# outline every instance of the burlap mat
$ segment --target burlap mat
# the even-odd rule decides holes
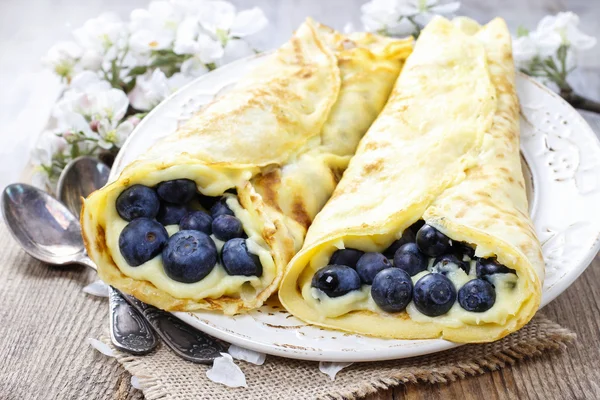
[[[273,398],[282,399],[356,399],[377,391],[409,382],[441,383],[479,374],[513,364],[520,360],[533,357],[549,350],[560,350],[576,338],[574,333],[538,314],[531,322],[519,331],[495,343],[467,345],[443,352],[415,358],[382,362],[356,363],[340,371],[333,382],[318,369],[318,363],[268,356],[264,365],[259,366],[241,361],[236,361],[246,376],[248,388],[229,388],[211,381],[205,375],[210,366],[194,364],[180,359],[162,345],[154,352],[145,356],[135,356],[115,351],[117,359],[130,373],[138,378],[147,400],[170,400],[199,399],[222,400],[235,399],[260,400]],[[109,340],[105,335],[101,340],[110,345]]]

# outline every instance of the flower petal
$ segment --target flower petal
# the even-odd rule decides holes
[[[177,54],[195,54],[198,50],[198,45],[196,41],[199,29],[198,21],[196,18],[188,17],[178,26],[174,46],[174,52]]]
[[[199,48],[198,47],[197,57],[205,64],[212,63],[224,56],[224,49],[218,41],[214,40],[205,34],[199,34],[197,41]]]
[[[107,298],[109,295],[109,287],[103,281],[99,280],[97,280],[88,285],[83,288],[83,291],[88,294],[99,297],[103,297]]]
[[[115,357],[114,351],[106,344],[96,339],[92,338],[88,338],[88,343],[95,349],[101,353],[109,357]]]
[[[257,365],[263,365],[266,359],[266,354],[243,348],[232,344],[229,348],[228,352],[231,356],[237,360],[242,360]]]
[[[209,71],[205,64],[204,64],[196,57],[192,57],[183,62],[180,69],[181,73],[187,76],[193,77],[194,78],[203,75]]]
[[[224,1],[210,1],[202,5],[203,8],[199,15],[199,22],[207,31],[213,34],[216,34],[217,30],[228,31],[231,27],[235,18],[235,6],[228,2]]]
[[[324,373],[328,375],[333,382],[338,372],[347,367],[353,364],[352,362],[327,362],[321,361],[319,364],[319,370]]]
[[[212,368],[207,371],[206,375],[211,381],[223,384],[229,387],[247,387],[245,376],[239,367],[233,362],[233,358],[228,353],[221,353],[221,357],[216,358],[213,362]]]
[[[233,39],[229,40],[224,50],[224,54],[221,60],[219,60],[219,65],[223,65],[247,56],[254,54],[254,52],[250,45],[246,41],[239,39]]]
[[[234,37],[244,37],[255,33],[263,29],[268,25],[268,21],[263,11],[257,7],[251,9],[242,11],[236,15],[230,29],[230,35]]]
[[[434,5],[429,10],[430,12],[435,14],[446,15],[455,13],[460,7],[460,2],[450,2],[450,3]]]
[[[139,378],[133,375],[132,374],[130,381],[131,386],[136,389],[141,390],[143,389],[140,383]]]

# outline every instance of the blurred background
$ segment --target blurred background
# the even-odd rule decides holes
[[[134,8],[144,8],[148,6],[148,0],[0,0],[0,134],[3,141],[0,147],[2,186],[7,182],[17,180],[27,160],[22,155],[45,126],[50,109],[61,89],[58,79],[48,70],[43,69],[40,61],[50,47],[58,41],[71,39],[70,32],[81,25],[87,20],[107,11],[116,13],[125,20]],[[264,10],[270,26],[249,39],[256,48],[265,50],[273,48],[284,42],[305,17],[309,16],[340,30],[350,21],[356,29],[363,29],[360,20],[360,7],[368,0],[231,0],[240,10],[257,6]],[[534,30],[540,18],[562,11],[573,11],[581,17],[580,30],[592,36],[600,38],[600,0],[463,0],[457,14],[469,16],[483,23],[498,15],[506,20],[513,33],[520,26]],[[569,78],[576,92],[591,99],[600,100],[600,45],[582,54],[579,67]]]

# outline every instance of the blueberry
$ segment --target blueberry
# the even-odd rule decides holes
[[[139,218],[132,221],[124,228],[119,237],[119,247],[122,255],[130,266],[137,267],[152,259],[160,253],[168,238],[168,234],[164,227],[159,223],[149,218]]]
[[[456,254],[449,253],[436,258],[433,264],[434,272],[441,273],[445,275],[446,273],[454,271],[458,268],[460,268],[465,271],[466,274],[469,274],[470,267],[470,263],[458,258]]]
[[[383,253],[385,255],[389,258],[393,258],[397,250],[404,245],[410,243],[414,243],[416,239],[415,233],[408,227],[403,233],[401,238],[393,242]]]
[[[485,279],[487,276],[499,273],[516,273],[516,271],[505,266],[497,262],[497,260],[490,258],[486,259],[478,259],[476,263],[476,277]]]
[[[258,257],[258,256],[248,252],[245,239],[235,238],[226,242],[222,250],[222,254],[223,266],[225,270],[229,275],[260,276],[262,275],[262,266]]]
[[[217,216],[225,214],[228,215],[234,216],[234,214],[232,210],[227,206],[225,197],[220,198],[216,203],[214,203],[210,209],[210,211],[212,218],[216,218]]]
[[[420,228],[416,236],[416,242],[420,250],[427,255],[431,257],[436,257],[449,252],[451,249],[451,240],[445,235],[433,227],[427,224]]]
[[[463,242],[453,241],[452,250],[452,251],[459,259],[464,260],[464,256],[466,256],[471,259],[473,259],[475,255],[475,249],[468,244]]]
[[[424,220],[419,220],[409,227],[403,231],[402,237],[391,244],[383,253],[385,255],[389,258],[393,258],[396,252],[399,248],[405,244],[410,243],[414,243],[416,240],[416,235],[418,231],[424,224]]]
[[[428,265],[428,259],[426,255],[421,252],[415,243],[407,243],[397,250],[394,256],[394,266],[406,271],[411,277],[422,271],[426,270]]]
[[[208,235],[212,234],[212,224],[213,220],[206,212],[200,211],[191,211],[186,214],[179,222],[180,230],[193,230],[200,231]]]
[[[156,219],[165,226],[179,224],[181,220],[188,212],[187,206],[176,204],[163,202],[160,206],[160,208]]]
[[[210,273],[216,264],[218,254],[215,244],[209,236],[199,231],[186,230],[182,230],[170,237],[162,252],[162,260],[165,273],[172,279],[178,282],[187,283],[192,283],[200,281]]]
[[[359,250],[350,248],[340,249],[335,251],[331,257],[329,263],[331,265],[343,265],[355,268],[358,261],[362,256],[364,252]]]
[[[489,310],[494,305],[496,298],[496,294],[493,286],[489,283],[481,279],[473,279],[466,283],[458,292],[458,302],[463,309],[473,312],[483,312]]]
[[[363,254],[356,264],[356,270],[363,283],[367,284],[371,284],[374,278],[377,274],[383,270],[392,266],[389,260],[383,254],[375,252],[370,252]]]
[[[200,193],[199,192],[196,198],[202,207],[207,210],[210,210],[214,205],[216,203],[222,198],[220,197],[213,197],[204,195]]]
[[[127,221],[131,221],[137,218],[145,217],[146,218],[154,218],[159,211],[160,203],[158,196],[154,190],[146,186],[136,184],[123,191],[118,197],[116,201],[116,209],[121,218]]]
[[[212,225],[212,229],[214,236],[218,239],[225,241],[235,238],[240,238],[244,236],[244,232],[243,227],[241,221],[237,218],[233,216],[223,214],[218,216],[213,220]]]
[[[418,311],[428,316],[433,317],[442,315],[448,312],[456,300],[457,294],[454,285],[445,275],[439,274],[427,274],[418,280],[414,286],[414,303]]]
[[[158,185],[156,190],[159,197],[166,202],[178,204],[185,204],[191,201],[195,196],[197,190],[195,182],[189,179],[177,179],[163,182]]]
[[[404,310],[411,300],[413,292],[413,284],[409,275],[404,270],[397,268],[389,268],[379,272],[375,277],[371,289],[371,295],[376,304],[383,310],[387,312],[398,312]]]
[[[418,220],[409,227],[408,229],[412,231],[416,237],[417,232],[425,225],[425,221],[423,220]]]
[[[317,271],[312,280],[312,286],[324,292],[329,297],[338,297],[346,294],[352,291],[360,289],[361,285],[360,277],[356,271],[348,266],[340,265],[329,265]]]

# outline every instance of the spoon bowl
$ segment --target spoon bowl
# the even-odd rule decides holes
[[[60,202],[45,192],[30,185],[19,183],[7,186],[2,195],[2,212],[8,228],[14,238],[28,254],[37,259],[44,262],[57,265],[63,265],[77,263],[89,264],[81,235],[81,229],[78,219]]]
[[[62,173],[57,184],[57,196],[76,217],[80,215],[82,206],[81,199],[86,197],[94,191],[104,186],[108,180],[110,172],[110,168],[105,164],[93,157],[87,156],[83,156],[75,159],[68,163]]]

